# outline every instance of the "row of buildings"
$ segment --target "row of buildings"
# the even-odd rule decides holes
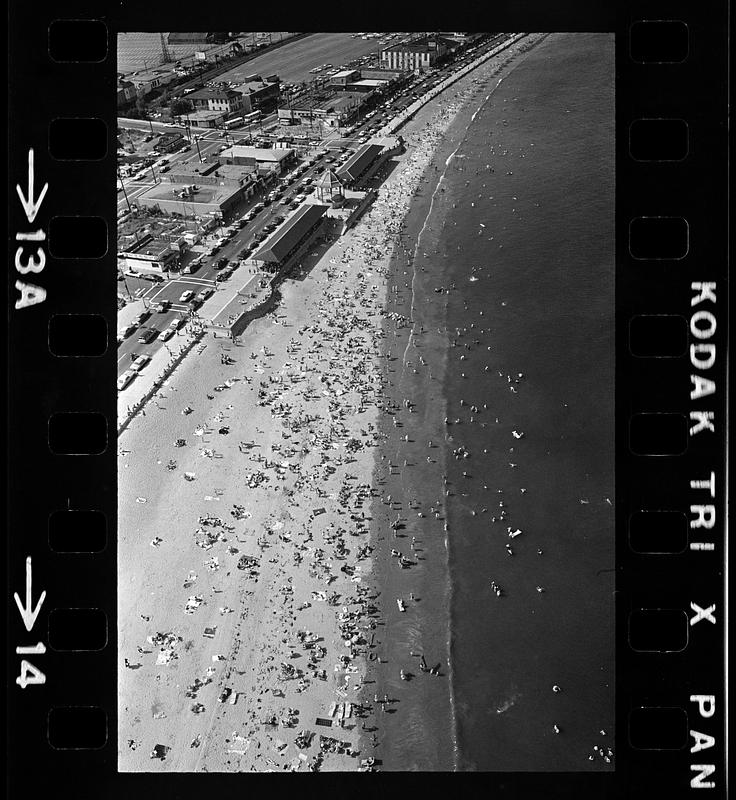
[[[220,154],[218,163],[198,165],[179,164],[160,182],[135,199],[142,214],[153,214],[156,220],[171,220],[173,225],[188,219],[204,221],[203,230],[239,209],[278,182],[278,178],[293,168],[296,162],[295,152],[287,148],[259,148],[235,146]],[[332,230],[340,234],[352,226],[372,200],[375,192],[365,185],[390,157],[404,149],[400,136],[367,142],[340,168],[326,170],[315,183],[315,190],[276,232],[269,237],[252,257],[267,271],[275,272],[295,254],[292,246],[283,249],[288,242],[301,244],[313,232],[307,221],[316,221],[314,206],[322,208]],[[192,243],[185,235],[175,242],[168,236],[140,236],[136,234],[121,237],[118,244],[118,257],[121,267],[138,271],[164,273],[178,268],[181,256]]]
[[[410,74],[431,69],[459,48],[483,34],[451,33],[436,35],[423,35],[382,49],[380,53],[380,70],[346,70],[331,76],[328,85],[338,90],[359,95],[381,90],[386,82],[396,81],[398,75],[407,78]],[[208,86],[188,95],[195,107],[195,112],[205,120],[214,120],[219,112],[223,119],[259,109],[271,109],[279,100],[279,81],[276,75],[264,79],[254,74],[238,85],[222,83],[216,86]],[[163,88],[181,75],[176,65],[167,64],[152,69],[138,71],[125,76],[120,75],[118,82],[118,106],[126,105],[137,97],[144,97],[154,90]],[[179,36],[197,37],[204,42],[216,34],[175,34]],[[347,98],[342,98],[342,104],[348,103]]]

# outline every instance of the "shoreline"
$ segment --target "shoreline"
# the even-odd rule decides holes
[[[397,538],[402,543],[414,536],[422,552],[416,567],[398,573],[385,543],[378,568],[389,635],[386,644],[390,676],[379,677],[382,670],[373,665],[370,676],[379,682],[376,695],[397,698],[399,712],[382,724],[384,745],[375,749],[384,769],[455,770],[458,756],[450,654],[451,634],[447,613],[453,593],[449,575],[449,540],[443,499],[446,489],[442,479],[446,471],[443,381],[449,351],[445,325],[448,294],[436,294],[436,287],[444,284],[443,276],[425,272],[421,264],[424,253],[432,249],[440,232],[428,224],[452,200],[441,184],[452,159],[477,111],[474,99],[482,93],[472,80],[480,75],[478,69],[466,76],[446,103],[460,106],[442,133],[417,184],[418,195],[401,223],[401,232],[409,247],[397,246],[391,261],[383,354],[398,366],[401,353],[402,376],[390,387],[390,401],[399,410],[407,397],[415,406],[413,415],[402,412],[402,421],[395,428],[385,416],[382,431],[393,448],[387,472],[383,463],[377,460],[373,482],[377,486],[386,481],[382,494],[393,498],[406,496],[405,474],[414,485],[406,498],[417,502],[374,503],[373,518],[382,521],[384,531],[398,515],[405,526]],[[536,42],[524,41],[486,66],[488,82]],[[441,659],[440,681],[427,680],[409,654],[424,655],[432,667]],[[426,139],[428,110],[423,108],[409,124],[419,133],[405,132],[408,141]],[[417,599],[419,620],[408,621],[413,603],[407,600],[407,613],[398,611],[393,595],[412,593]],[[413,323],[407,328],[395,326],[391,331],[391,315],[408,315]],[[424,464],[427,441],[433,441],[431,465]],[[404,279],[407,259],[412,264],[410,288]],[[413,676],[407,684],[398,675],[400,667]],[[426,715],[431,707],[433,724],[426,725]],[[421,427],[421,437],[414,432],[413,420]],[[388,537],[375,530],[377,543]],[[400,441],[407,430],[411,440],[407,443]],[[434,529],[418,519],[433,521]],[[403,294],[410,294],[408,309]]]

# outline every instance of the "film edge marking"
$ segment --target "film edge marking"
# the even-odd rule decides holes
[[[35,168],[33,147],[28,149],[28,157],[27,196],[19,184],[15,186],[27,221],[29,225],[33,223],[46,195],[49,184],[45,183],[37,199],[34,199]],[[37,246],[36,255],[29,255],[25,265],[21,261],[24,245],[22,244],[16,249],[15,260],[16,270],[22,275],[29,273],[39,273],[44,269],[46,262],[46,253],[41,245]],[[15,303],[15,310],[29,307],[44,301],[46,297],[46,290],[34,284],[26,283],[16,279],[15,288],[21,292],[21,297]],[[47,235],[41,227],[35,231],[29,232],[18,232],[15,237],[17,241],[44,242]]]

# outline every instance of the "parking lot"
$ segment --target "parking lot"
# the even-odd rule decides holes
[[[181,310],[188,309],[191,305],[180,302],[180,296],[187,291],[191,291],[195,298],[203,289],[215,289],[215,281],[189,276],[182,276],[175,278],[164,284],[152,286],[145,296],[147,300],[153,303],[165,301],[171,303],[173,308],[177,308]]]

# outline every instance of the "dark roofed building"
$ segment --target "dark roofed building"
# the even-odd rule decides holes
[[[369,172],[376,162],[384,149],[383,145],[375,144],[368,142],[358,149],[354,155],[337,171],[337,175],[341,181],[349,185],[355,185],[363,176]]]
[[[286,265],[298,252],[312,241],[321,229],[324,216],[329,206],[315,203],[305,203],[295,214],[273,233],[251,257],[255,261],[260,261],[268,271],[275,272]]]
[[[186,142],[184,136],[178,132],[166,132],[161,134],[156,144],[156,151],[164,153],[170,153],[182,147]]]

